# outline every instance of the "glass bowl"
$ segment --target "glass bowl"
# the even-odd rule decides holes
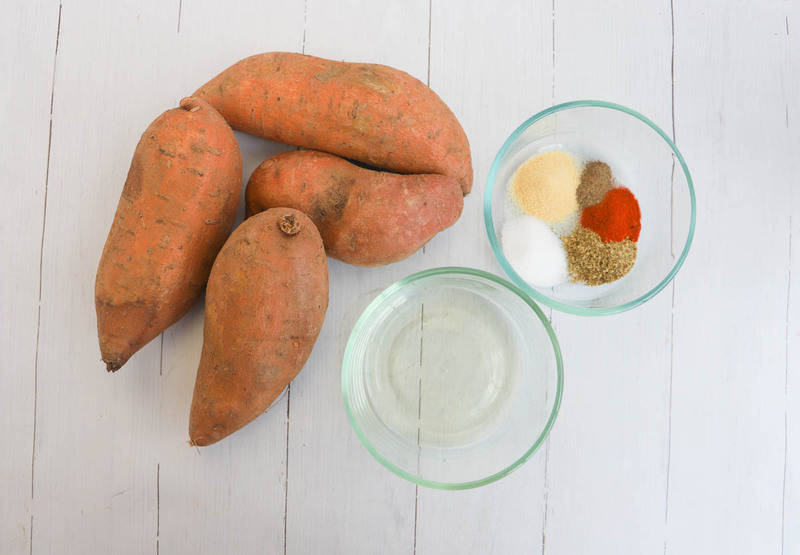
[[[515,470],[535,452],[551,429],[560,405],[563,386],[563,369],[559,346],[551,326],[539,307],[516,286],[492,274],[475,269],[451,267],[418,272],[388,287],[363,311],[348,340],[343,360],[342,391],[347,415],[360,441],[381,464],[400,476],[421,485],[441,489],[467,489],[493,482]]]
[[[557,310],[580,315],[606,315],[625,311],[640,305],[661,291],[675,276],[689,252],[695,225],[695,197],[692,180],[686,163],[672,140],[648,118],[624,106],[607,102],[586,100],[556,105],[533,116],[516,129],[504,143],[491,166],[484,198],[484,220],[491,246],[503,270],[522,290],[535,299]],[[592,286],[571,282],[551,287],[538,287],[525,281],[505,256],[498,235],[505,221],[516,215],[507,187],[518,167],[534,154],[555,149],[568,151],[580,162],[602,160],[612,168],[616,183],[629,188],[637,198],[641,211],[642,229],[637,245],[637,260],[631,272],[617,281],[598,286]]]

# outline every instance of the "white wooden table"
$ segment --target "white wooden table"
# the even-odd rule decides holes
[[[220,1],[21,1],[4,3],[0,27],[0,470],[0,553],[175,554],[541,553],[546,554],[800,554],[800,11],[797,0],[509,1],[500,6],[478,0]],[[273,50],[299,51],[330,58],[391,64],[429,82],[460,118],[472,143],[476,184],[459,222],[405,262],[367,271],[331,261],[330,310],[311,359],[286,396],[256,422],[215,446],[199,450],[186,445],[189,404],[201,346],[202,304],[136,355],[118,374],[106,374],[99,359],[93,298],[95,269],[138,137],[152,119],[226,66],[249,54]],[[366,302],[388,284],[419,269],[453,264],[499,271],[484,235],[481,198],[489,164],[507,134],[528,116],[554,103],[577,98],[606,98],[638,109],[674,135],[694,174],[699,212],[693,249],[676,282],[640,309],[603,320],[551,314],[565,355],[566,384],[562,409],[547,444],[521,469],[494,485],[457,493],[418,488],[383,469],[360,445],[345,417],[340,398],[340,360],[350,327]],[[283,147],[241,135],[246,177],[263,158]]]

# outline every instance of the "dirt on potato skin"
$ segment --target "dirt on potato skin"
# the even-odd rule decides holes
[[[465,195],[471,191],[473,176],[470,148],[466,134],[452,111],[428,86],[405,72],[384,65],[341,62],[290,52],[269,52],[248,57],[229,67],[197,90],[195,94],[211,103],[235,129],[269,139],[310,149],[321,150],[392,172],[445,175],[457,179]]]
[[[181,106],[164,112],[145,131],[137,145],[109,234],[98,267],[95,286],[95,300],[101,356],[109,371],[116,371],[138,350],[185,314],[201,294],[215,257],[232,227],[241,189],[241,155],[231,128],[211,106],[199,99],[188,98],[181,101]]]
[[[212,444],[241,428],[264,412],[302,368],[311,352],[323,323],[328,304],[328,268],[322,240],[312,221],[300,211],[288,208],[274,208],[248,218],[232,233],[217,257],[209,278],[206,299],[203,349],[196,379],[190,416],[189,432],[191,444],[201,446]]]
[[[418,250],[435,235],[457,221],[463,208],[463,195],[457,180],[446,176],[434,174],[405,175],[362,168],[334,155],[310,150],[284,152],[265,160],[251,175],[246,191],[246,203],[248,216],[275,206],[288,206],[302,211],[308,215],[320,231],[328,255],[354,265],[373,267],[403,260]]]

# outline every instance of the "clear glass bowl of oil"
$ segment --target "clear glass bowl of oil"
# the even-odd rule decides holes
[[[470,268],[438,268],[414,274],[388,287],[365,310],[352,331],[345,351],[342,375],[343,396],[347,414],[361,442],[378,461],[397,474],[418,484],[443,489],[465,489],[493,482],[517,468],[536,451],[553,425],[560,403],[563,386],[563,369],[559,346],[549,322],[537,305],[518,287],[494,275]]]

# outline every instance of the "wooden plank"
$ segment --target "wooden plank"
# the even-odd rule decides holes
[[[156,551],[157,511],[157,442],[160,428],[159,369],[160,341],[155,341],[138,353],[121,371],[111,376],[104,371],[97,343],[93,295],[96,266],[139,135],[158,113],[176,104],[182,86],[171,78],[175,63],[172,55],[178,4],[166,13],[161,3],[116,4],[97,2],[63,6],[58,64],[55,79],[50,177],[44,247],[35,474],[33,552],[143,553]]]
[[[584,552],[647,553],[662,551],[666,486],[670,354],[671,296],[669,288],[640,308],[615,317],[581,318],[554,311],[552,319],[564,352],[566,383],[560,418],[551,438],[547,480],[548,497],[544,553],[580,553]],[[630,106],[658,122],[669,133],[671,129],[671,23],[668,3],[652,1],[636,3],[614,2],[610,4],[578,0],[556,0],[554,7],[554,58],[555,62],[554,97],[556,102],[585,98],[608,100]],[[643,206],[664,208],[645,211],[643,223],[661,248],[653,254],[655,262],[668,268],[672,260],[670,249],[670,161],[666,166],[652,169],[655,186],[631,183]]]
[[[738,2],[724,10],[713,1],[675,6],[675,105],[677,137],[698,185],[699,229],[694,249],[674,288],[666,291],[635,312],[591,321],[555,313],[554,322],[565,353],[567,380],[563,407],[547,448],[501,483],[468,492],[441,492],[415,487],[384,470],[359,444],[342,411],[339,382],[342,348],[361,309],[387,284],[422,268],[454,263],[499,271],[484,235],[481,196],[489,164],[504,138],[522,120],[550,103],[580,97],[608,98],[639,109],[669,131],[672,127],[670,3],[515,2],[500,11],[473,1],[458,8],[438,0],[384,5],[352,1],[336,7],[321,1],[225,4],[176,0],[170,4],[64,4],[57,67],[53,76],[59,3],[17,3],[0,25],[0,66],[8,69],[2,90],[0,172],[7,178],[0,218],[0,308],[0,420],[12,442],[0,462],[0,542],[4,553],[365,552],[442,553],[718,552],[791,553],[800,550],[800,386],[798,302],[800,199],[793,186],[798,168],[798,52],[793,35],[798,7],[784,2]],[[310,362],[287,395],[257,422],[217,446],[197,451],[183,444],[202,333],[202,304],[112,377],[103,372],[96,343],[93,295],[94,272],[136,141],[150,120],[232,61],[259,51],[304,49],[313,55],[393,64],[429,82],[460,118],[472,142],[476,185],[459,222],[407,261],[372,271],[331,262],[331,304],[325,327]],[[245,177],[262,158],[283,147],[238,134],[245,156]],[[42,252],[41,314],[38,309],[40,248]],[[49,147],[51,91],[53,95],[52,141]]]
[[[361,310],[384,286],[429,264],[421,252],[406,261],[377,269],[356,268],[330,260],[330,304],[323,329],[309,362],[291,386],[288,458],[287,553],[302,553],[409,553],[413,549],[414,486],[396,477],[380,466],[359,443],[347,420],[342,406],[340,381],[341,363],[345,342]],[[427,75],[428,3],[424,0],[383,3],[352,1],[336,3],[308,0],[305,53],[329,58],[383,63],[400,68],[423,80]]]
[[[473,1],[461,4],[455,10],[452,3],[433,0],[431,18],[430,85],[448,104],[460,120],[470,140],[475,178],[472,193],[466,197],[461,219],[439,239],[425,247],[430,266],[453,265],[480,267],[502,273],[489,246],[483,222],[482,195],[491,162],[505,139],[522,121],[551,103],[552,24],[550,3],[512,1],[499,10],[492,3]],[[419,488],[416,521],[416,553],[518,553],[539,551],[542,539],[546,450],[542,448],[532,459],[514,473],[495,484],[469,491],[445,492]]]
[[[59,5],[56,1],[38,1],[15,6],[0,20],[0,67],[4,67],[4,77],[0,86],[0,173],[3,177],[3,202],[0,207],[0,309],[0,426],[4,431],[5,454],[0,459],[0,543],[5,553],[28,553],[30,549],[32,492],[32,447],[35,426],[34,422],[39,304],[41,239],[48,177],[50,107],[58,26]]]
[[[283,553],[285,545],[285,503],[287,420],[287,398],[280,399],[267,413],[233,436],[207,448],[192,448],[187,445],[189,411],[202,343],[203,305],[201,301],[187,317],[165,332],[162,359],[159,463],[158,540],[160,553]],[[302,2],[268,3],[254,1],[229,4],[214,2],[184,2],[181,7],[180,28],[176,30],[176,53],[173,64],[182,66],[180,82],[184,94],[188,94],[226,67],[244,57],[264,51],[278,50],[299,51],[302,47],[304,7]],[[243,180],[245,184],[253,169],[267,156],[290,147],[236,133],[243,156]],[[244,215],[241,202],[239,220]]]
[[[800,552],[800,528],[796,525],[800,520],[800,401],[800,341],[800,197],[793,188],[791,199],[792,211],[789,224],[789,270],[787,274],[786,337],[784,432],[784,449],[781,516],[781,540],[783,553],[793,553]],[[800,135],[796,127],[792,132],[793,152],[800,148]],[[793,113],[798,113],[800,103],[792,101]],[[798,168],[795,161],[795,175]],[[795,75],[795,88],[798,83]]]
[[[720,4],[714,2],[695,2],[675,6],[675,86],[677,138],[693,169],[701,218],[691,256],[676,285],[671,456],[667,552],[781,553],[785,435],[786,341],[789,215],[797,206],[790,202],[790,189],[796,181],[796,167],[786,119],[788,98],[783,86],[786,76],[786,2]],[[795,526],[796,522],[785,521],[787,529]]]
[[[798,117],[800,111],[800,50],[795,26],[800,22],[800,5],[795,3],[786,5],[787,12],[784,18],[785,41],[782,86],[785,102],[785,125],[789,134],[788,146],[790,167],[789,172],[789,195],[790,211],[788,228],[788,264],[786,294],[786,340],[785,364],[784,449],[781,518],[781,553],[800,553],[800,528],[796,525],[800,520],[800,196],[796,184],[800,163],[796,155],[800,150],[800,127]]]

